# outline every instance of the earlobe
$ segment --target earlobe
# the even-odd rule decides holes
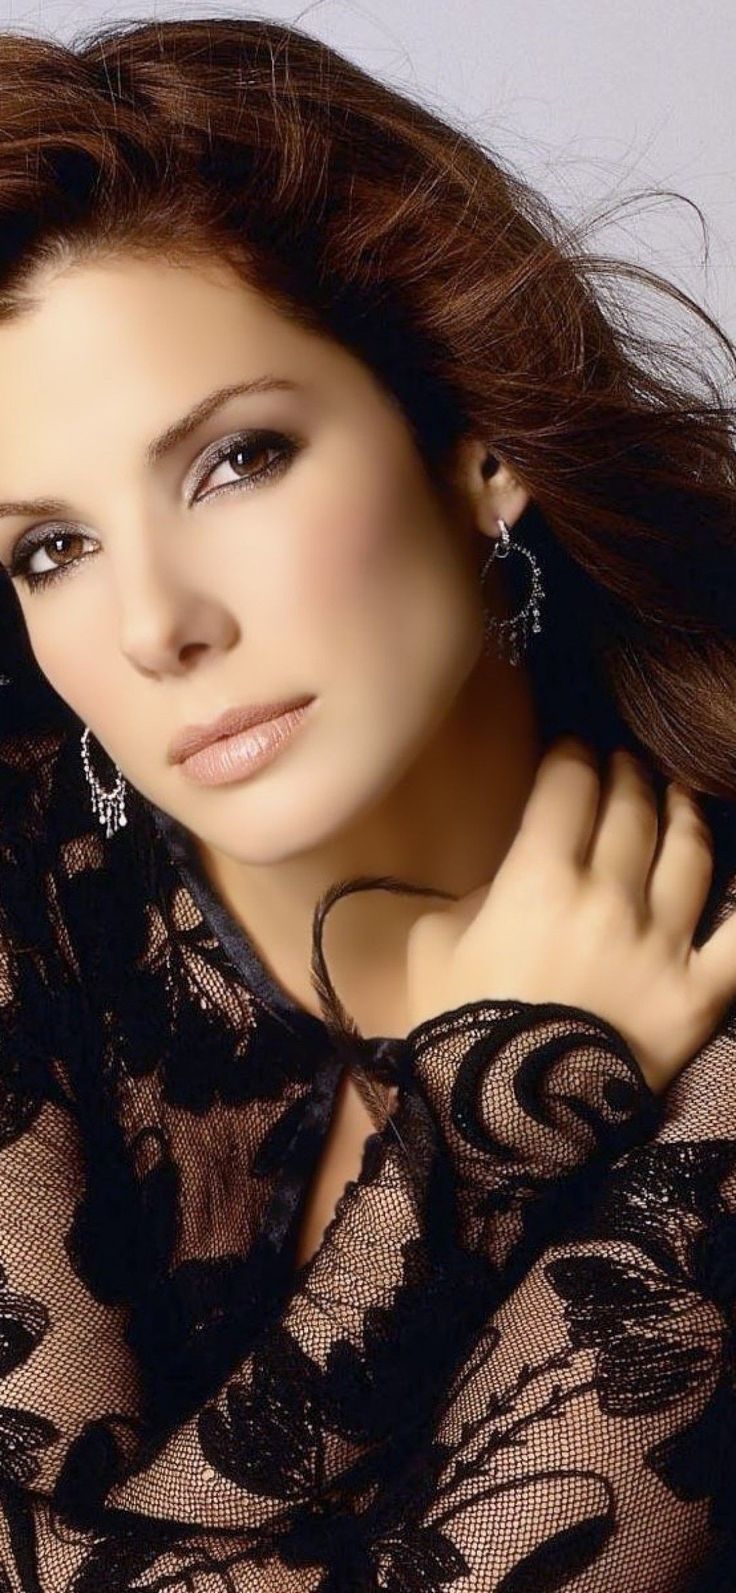
[[[478,495],[477,506],[477,527],[487,533],[497,535],[497,522],[501,517],[512,530],[527,508],[531,500],[531,492],[523,486],[511,469],[504,462],[495,460],[495,468]]]
[[[452,475],[453,485],[468,505],[474,530],[497,540],[499,518],[503,518],[511,529],[521,517],[531,500],[532,494],[520,481],[512,468],[482,438],[463,438],[458,446]]]

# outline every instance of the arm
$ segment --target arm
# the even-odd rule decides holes
[[[525,1269],[534,1247],[590,1189],[605,1172],[607,1164],[631,1144],[646,1137],[661,1119],[664,1104],[648,1085],[632,1051],[616,1028],[590,1011],[570,1005],[505,999],[474,1002],[417,1026],[407,1038],[412,1078],[436,1120],[454,1175],[459,1239],[470,1250],[480,1252],[507,1281]]]
[[[186,1530],[171,1518],[176,1486],[200,1507],[207,1480],[214,1500],[224,1479],[192,1450],[161,1476],[160,1511],[129,1499],[125,1518],[105,1510],[96,1531],[62,1528],[65,1569],[38,1583],[45,1593],[71,1593],[70,1567],[80,1567],[73,1593],[95,1593],[123,1565],[131,1585],[160,1589],[176,1585],[175,1571],[189,1577],[193,1593],[218,1588],[218,1571],[234,1593],[321,1593],[328,1555],[354,1554],[354,1585],[443,1591],[447,1585],[482,1593],[561,1589],[595,1593],[618,1586],[630,1593],[697,1593],[691,1578],[712,1549],[722,1570],[725,1548],[718,1536],[734,1488],[736,1413],[731,1377],[736,1270],[728,1243],[736,1218],[736,1094],[732,1082],[736,1034],[732,1028],[717,1035],[670,1088],[661,1126],[652,1142],[631,1147],[613,1164],[596,1207],[582,1214],[575,1231],[548,1247],[502,1304],[491,1311],[438,1394],[427,1434],[378,1493],[370,1486],[326,1511],[296,1511],[280,1538],[238,1530],[249,1495],[237,1487],[229,1522]],[[394,1212],[403,1182],[395,1138],[389,1134],[372,1138],[380,1153],[365,1184],[349,1185],[319,1255],[331,1250],[345,1223],[347,1248],[337,1248],[354,1290],[367,1255],[366,1283],[383,1256],[381,1217]],[[29,1474],[2,1543],[17,1543],[30,1530],[44,1548],[58,1542],[60,1518]],[[9,1316],[24,1320],[26,1365],[39,1350],[38,1319],[16,1293]],[[54,1416],[58,1425],[62,1384],[42,1377],[23,1391],[39,1418],[38,1388],[55,1391]],[[285,1406],[280,1464],[300,1454]],[[391,1403],[406,1381],[412,1399],[419,1395],[416,1361],[387,1391]],[[336,1274],[337,1318],[345,1331],[344,1275]],[[431,1301],[425,1321],[441,1328]],[[416,1275],[420,1295],[429,1279]],[[37,1431],[37,1455],[47,1438]],[[251,1425],[240,1439],[257,1438]]]
[[[417,1586],[441,1584],[440,1566],[452,1586],[484,1593],[573,1588],[578,1593],[624,1588],[630,1593],[719,1593],[736,1583],[736,1544],[732,1523],[736,1462],[736,1397],[734,1367],[736,1308],[736,1017],[712,1038],[669,1089],[661,1126],[652,1142],[631,1148],[615,1161],[593,1210],[582,1211],[566,1238],[550,1246],[485,1324],[438,1404],[433,1436],[417,1468],[384,1498],[381,1530],[370,1546],[371,1562],[388,1578],[411,1559]]]
[[[456,1332],[443,1342],[434,1318],[455,1291],[452,1277],[441,1291],[425,1206],[436,1123],[417,1094],[407,1093],[384,1132],[368,1138],[361,1176],[347,1185],[321,1247],[297,1276],[292,1296],[215,1398],[171,1433],[156,1433],[147,1425],[136,1363],[126,1336],[128,1309],[99,1301],[75,1268],[68,1238],[83,1189],[83,1153],[73,1116],[51,1101],[0,1149],[0,1258],[7,1345],[0,1399],[6,1412],[7,1442],[0,1450],[0,1475],[22,1495],[22,1531],[53,1535],[55,1518],[73,1523],[90,1588],[103,1582],[104,1558],[123,1552],[151,1571],[164,1550],[171,1556],[214,1555],[223,1533],[244,1578],[257,1565],[257,1588],[269,1588],[266,1567],[272,1557],[276,1587],[285,1586],[279,1549],[301,1512],[326,1505],[336,1513],[372,1496],[375,1475],[366,1462],[386,1455],[400,1472],[403,1452],[391,1453],[392,1433],[409,1431],[416,1399],[417,1352],[429,1334],[437,1360],[425,1370],[430,1393],[458,1352]],[[523,1150],[537,1169],[584,1159],[614,1129],[632,1128],[645,1098],[622,1042],[606,1051],[599,1038],[579,1083],[591,1095],[582,1119],[565,1107],[562,1131],[521,1111],[509,1122],[513,1090],[497,1092],[497,1129],[510,1143],[484,1174],[483,1189],[491,1191]],[[581,1018],[575,1013],[575,1053],[567,1053],[561,1039],[565,1009],[555,1010],[558,1038],[547,1054],[563,1080],[580,1045]],[[529,1037],[537,1048],[539,1012],[532,1008],[516,1031],[513,1069],[500,1070],[510,1086]],[[495,1021],[483,1003],[485,1061],[494,1057]],[[447,1072],[446,1036],[455,1016],[441,1015],[447,1080],[467,1044],[463,1037]],[[102,1538],[85,1541],[85,1520],[104,1522]],[[500,1003],[503,1020],[498,1036],[507,1043],[507,1003]],[[406,1331],[407,1321],[420,1325],[420,1344]],[[620,1087],[602,1089],[601,1073]],[[50,1579],[48,1593],[67,1586]]]

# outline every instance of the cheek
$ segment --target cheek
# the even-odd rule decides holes
[[[360,509],[353,502],[307,526],[291,569],[290,634],[299,636],[310,653],[332,678],[337,660],[365,680],[384,684],[392,697],[399,679],[416,694],[433,687],[431,683],[461,676],[473,662],[477,648],[477,624],[472,587],[459,548],[446,526],[421,497],[374,493],[372,502]]]
[[[421,560],[420,538],[411,539],[404,533],[402,520],[376,510],[356,511],[354,506],[341,513],[334,512],[307,529],[301,543],[299,558],[292,565],[295,595],[302,617],[318,627],[326,639],[339,635],[358,636],[364,626],[373,637],[396,624],[401,615],[406,623],[407,605]],[[329,633],[321,630],[329,625]]]
[[[58,617],[47,613],[42,618],[34,620],[32,613],[25,614],[30,643],[37,666],[53,688],[85,722],[102,722],[106,716],[105,709],[100,713],[100,704],[107,705],[107,716],[114,699],[115,680],[109,646],[110,628],[103,625],[93,632],[83,614],[76,621],[68,601],[60,604]],[[91,658],[95,660],[94,668],[89,667]]]

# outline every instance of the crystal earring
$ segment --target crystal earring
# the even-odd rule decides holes
[[[501,535],[495,542],[481,573],[481,584],[491,564],[496,558],[506,558],[510,550],[522,553],[530,563],[532,574],[531,590],[526,603],[517,614],[508,618],[499,619],[486,612],[484,622],[484,637],[483,652],[490,651],[491,632],[495,629],[499,631],[498,649],[502,656],[507,638],[510,645],[510,663],[515,666],[519,661],[519,635],[521,635],[521,651],[528,645],[531,614],[531,630],[535,633],[540,633],[539,603],[544,595],[539,564],[531,550],[521,542],[511,544],[509,528],[505,520],[498,518]]]
[[[125,779],[116,764],[117,776],[115,785],[110,792],[104,790],[91,768],[88,746],[90,728],[86,727],[81,737],[81,753],[85,776],[91,788],[91,803],[100,823],[106,825],[106,837],[114,834],[118,828],[127,825],[125,811]]]

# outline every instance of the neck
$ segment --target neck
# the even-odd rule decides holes
[[[254,865],[235,859],[197,838],[195,846],[202,869],[236,921],[240,922],[272,977],[301,1006],[319,1017],[322,1012],[311,982],[312,921],[317,900],[329,886],[360,874],[393,875],[404,881],[463,896],[491,882],[514,837],[543,752],[529,673],[522,659],[516,667],[498,657],[484,655],[459,696],[402,778],[346,828],[320,845],[272,865]],[[325,960],[335,990],[363,1034],[404,1035],[409,1028],[404,973],[407,935],[420,914],[442,905],[442,901],[376,889],[352,893],[336,902],[325,920],[322,943]]]

